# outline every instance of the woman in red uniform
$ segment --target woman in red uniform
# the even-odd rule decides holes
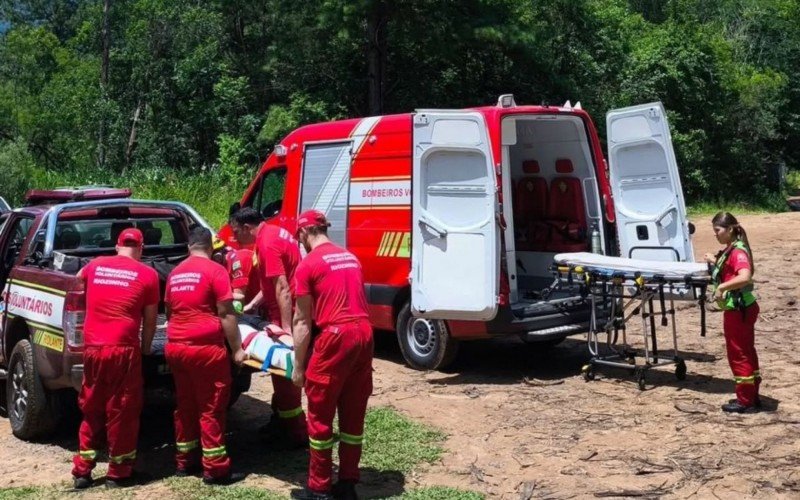
[[[759,388],[761,380],[758,358],[754,343],[754,326],[759,316],[759,306],[753,291],[752,277],[754,272],[753,256],[745,231],[734,216],[727,212],[720,212],[712,220],[713,229],[718,242],[726,246],[715,255],[705,254],[706,261],[714,266],[712,272],[713,298],[723,310],[723,327],[729,363],[731,367],[736,385],[736,398],[721,407],[723,411],[731,413],[746,413],[755,412],[760,407]]]

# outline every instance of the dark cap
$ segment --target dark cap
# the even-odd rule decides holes
[[[143,234],[139,229],[135,228],[126,228],[119,234],[117,242],[117,246],[134,246],[139,247],[143,246]]]

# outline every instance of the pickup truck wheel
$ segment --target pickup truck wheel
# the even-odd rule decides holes
[[[55,430],[56,422],[53,404],[43,386],[36,370],[33,357],[33,348],[27,338],[19,341],[13,349],[9,364],[9,370],[6,389],[8,414],[13,434],[20,439],[29,440],[45,436]]]
[[[404,358],[411,368],[422,370],[433,370],[444,369],[454,361],[458,352],[459,342],[450,336],[446,323],[441,320],[432,320],[413,317],[410,312],[410,304],[405,304],[398,315],[397,328],[398,341]]]

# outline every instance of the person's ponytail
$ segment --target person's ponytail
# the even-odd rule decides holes
[[[751,271],[751,275],[754,274],[755,270],[753,254],[751,246],[750,246],[746,231],[739,223],[734,225],[734,231],[737,238],[744,243],[748,257]]]

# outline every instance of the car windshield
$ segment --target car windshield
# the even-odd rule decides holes
[[[175,218],[154,218],[152,219],[114,219],[92,220],[73,220],[61,221],[57,223],[54,249],[60,251],[76,251],[114,248],[120,233],[125,229],[133,227],[138,228],[143,234],[145,246],[166,246],[186,243],[186,235],[182,222]]]

